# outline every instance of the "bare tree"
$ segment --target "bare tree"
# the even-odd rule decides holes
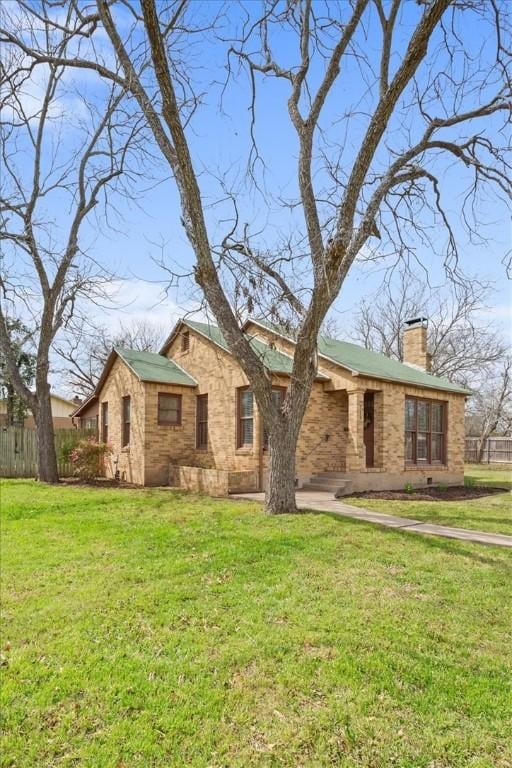
[[[367,348],[399,360],[404,361],[404,327],[405,321],[418,316],[428,316],[428,346],[432,361],[431,369],[434,374],[445,377],[464,386],[475,387],[490,370],[504,357],[506,346],[494,323],[484,321],[483,313],[490,295],[490,286],[473,280],[463,284],[452,284],[434,289],[402,269],[394,280],[385,282],[376,296],[363,300],[355,316],[353,338]]]
[[[266,508],[275,513],[295,510],[295,452],[298,435],[317,369],[317,334],[354,261],[364,253],[371,255],[377,239],[379,251],[413,259],[419,242],[434,249],[440,226],[446,230],[444,257],[448,270],[457,272],[457,240],[443,196],[443,178],[454,163],[468,184],[461,217],[474,238],[478,235],[478,196],[483,188],[509,198],[511,186],[503,129],[510,116],[509,52],[506,47],[510,19],[508,3],[497,0],[431,0],[415,4],[394,0],[387,6],[381,0],[266,2],[241,4],[242,26],[228,17],[207,18],[219,12],[216,4],[202,6],[183,0],[97,1],[87,6],[68,0],[68,22],[54,21],[75,42],[74,55],[34,50],[33,43],[27,53],[37,62],[95,71],[100,77],[128,89],[143,115],[179,191],[183,226],[195,257],[194,274],[233,354],[251,383],[270,441],[270,474]],[[249,73],[249,124],[243,127],[239,110],[236,115],[237,127],[249,135],[249,183],[267,195],[258,175],[265,164],[258,138],[258,101],[269,81],[281,83],[272,91],[276,113],[284,106],[294,134],[297,175],[296,195],[284,201],[278,192],[272,197],[294,213],[293,262],[282,256],[283,242],[267,244],[262,234],[250,231],[251,210],[240,216],[248,201],[227,185],[233,209],[223,232],[224,207],[212,212],[212,189],[205,204],[203,164],[196,144],[190,144],[191,124],[200,117],[203,94],[214,88],[197,82],[194,41],[209,44],[205,37],[213,29],[228,52],[227,87]],[[282,407],[272,403],[270,376],[242,332],[240,320],[233,308],[233,294],[246,295],[248,306],[268,284],[284,315],[292,314],[297,330],[292,375]],[[101,56],[91,42],[99,33],[110,41],[109,55]],[[36,3],[27,10],[49,18],[45,3]],[[471,24],[479,24],[476,44],[464,33]],[[222,173],[218,201],[226,198]],[[20,39],[3,30],[0,40]],[[115,60],[122,74],[110,64]]]
[[[39,479],[48,482],[58,481],[49,385],[50,351],[58,333],[70,320],[83,299],[91,301],[102,295],[108,275],[105,269],[85,255],[82,244],[86,221],[99,204],[107,210],[106,188],[121,190],[120,180],[140,131],[140,124],[123,108],[124,90],[113,82],[88,100],[72,87],[64,67],[51,62],[34,69],[34,60],[25,51],[29,44],[58,57],[68,55],[68,38],[52,24],[34,18],[20,5],[1,8],[2,22],[8,25],[10,41],[3,40],[3,52],[1,89],[2,105],[0,148],[3,168],[0,201],[2,252],[0,323],[0,349],[13,386],[33,415],[37,430]],[[35,392],[30,390],[17,364],[15,338],[11,330],[18,320],[29,326],[36,349]]]
[[[478,438],[478,444],[477,463],[482,461],[487,440],[493,435],[510,435],[512,430],[512,358],[508,357],[496,370],[495,375],[491,377],[476,390],[470,402],[467,418],[467,433]]]
[[[158,352],[168,332],[163,326],[148,319],[140,319],[121,324],[115,332],[110,326],[95,326],[88,323],[72,324],[65,336],[55,346],[55,351],[65,364],[61,372],[68,385],[74,393],[87,398],[94,389],[113,347],[122,347],[141,351]]]

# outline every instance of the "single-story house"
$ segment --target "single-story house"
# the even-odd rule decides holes
[[[51,404],[51,409],[54,429],[72,428],[74,426],[71,414],[76,409],[77,403],[52,392],[50,396]],[[0,426],[7,426],[7,399],[3,397],[0,401]],[[35,428],[35,423],[32,415],[29,411],[24,419],[23,427],[27,429],[31,429]]]
[[[178,322],[158,354],[114,348],[93,394],[73,415],[83,422],[98,414],[100,439],[109,442],[114,450],[106,473],[140,485],[177,485],[217,494],[264,489],[268,473],[268,450],[258,408],[246,376],[229,351],[220,330],[214,325],[184,319]],[[344,492],[372,489],[400,489],[407,485],[458,484],[463,482],[464,440],[464,404],[470,391],[428,372],[427,323],[422,317],[409,323],[404,332],[405,364],[350,343],[321,336],[319,340],[318,371],[300,432],[296,455],[297,487],[327,488]],[[292,367],[293,338],[276,327],[260,320],[249,319],[243,329],[271,375],[277,397],[283,397]]]

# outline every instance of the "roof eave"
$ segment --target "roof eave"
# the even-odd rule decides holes
[[[98,398],[94,391],[90,396],[86,398],[83,403],[79,404],[76,408],[70,415],[71,419],[72,418],[80,416],[81,411],[91,404],[91,403]]]
[[[144,377],[138,377],[142,383],[153,383],[172,386],[180,386],[192,388],[195,388],[199,385],[196,383],[192,383],[178,382],[166,381],[160,378]]]
[[[179,329],[184,322],[184,318],[180,318],[176,323],[171,332],[165,341],[162,347],[159,352],[160,355],[166,355],[168,350],[179,330]]]

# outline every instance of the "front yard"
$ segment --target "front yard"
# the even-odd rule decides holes
[[[512,497],[510,491],[512,487],[512,472],[510,468],[495,468],[497,466],[467,465],[465,476],[466,483],[487,486],[492,486],[508,489],[504,492],[469,500],[453,501],[417,501],[411,493],[411,499],[397,501],[386,499],[373,499],[369,497],[344,497],[343,501],[349,504],[385,513],[448,526],[507,534],[512,534]]]
[[[508,550],[411,535],[316,513],[268,518],[255,503],[213,500],[169,491],[40,486],[32,481],[4,481],[2,485],[2,675],[3,745],[0,765],[7,767],[153,768],[266,766],[360,768],[508,768],[512,764],[510,628],[512,557]]]

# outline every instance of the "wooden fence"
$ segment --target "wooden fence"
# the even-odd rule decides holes
[[[37,435],[35,429],[27,429],[19,427],[1,427],[0,432],[0,477],[35,477],[37,473]],[[63,460],[62,452],[65,447],[74,445],[82,438],[91,436],[95,431],[71,428],[72,429],[55,429],[55,438],[59,475],[63,477],[71,476],[73,472],[72,464]]]
[[[497,463],[512,463],[512,437],[494,437],[488,439],[485,444],[482,459],[482,463],[490,464]],[[475,463],[478,459],[479,438],[468,437],[465,442],[465,461],[468,463]]]

